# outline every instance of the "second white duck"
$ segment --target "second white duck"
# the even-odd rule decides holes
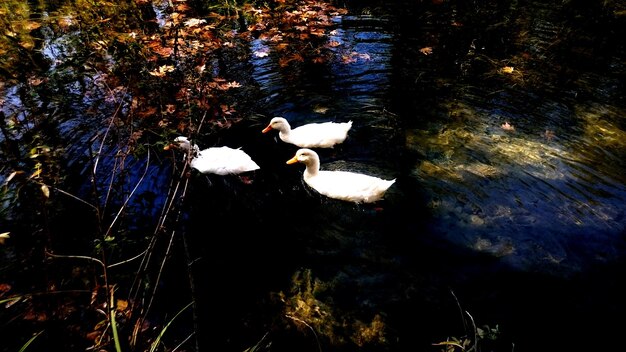
[[[292,129],[288,121],[282,117],[274,117],[267,126],[261,132],[266,133],[272,130],[278,130],[280,139],[284,142],[292,144],[302,148],[331,148],[335,145],[343,142],[347,137],[348,132],[352,126],[352,121],[339,123],[335,122],[312,123],[303,125]]]
[[[318,192],[328,197],[358,203],[372,203],[381,199],[395,181],[395,179],[387,180],[364,174],[346,171],[326,171],[320,170],[320,160],[318,154],[310,149],[304,148],[298,150],[293,158],[290,159],[285,163],[292,164],[299,162],[305,164],[306,168],[303,175],[304,180],[307,184]]]
[[[259,165],[247,154],[242,149],[234,149],[226,146],[218,147],[213,147],[202,150],[185,137],[181,136],[174,139],[174,143],[164,147],[165,150],[175,147],[180,149],[187,153],[190,158],[190,166],[202,173],[207,173],[221,175],[236,175],[250,171],[260,169]]]

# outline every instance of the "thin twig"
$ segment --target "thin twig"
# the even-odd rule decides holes
[[[105,269],[106,271],[106,267],[105,265],[101,260],[91,257],[87,256],[73,255],[59,255],[51,253],[50,253],[46,251],[46,255],[53,258],[77,259],[80,259],[92,261],[97,263],[101,265],[104,271]]]
[[[473,318],[469,312],[465,311],[465,312],[469,317],[472,323],[473,330],[474,334],[474,345],[472,349],[475,350],[477,350],[478,346],[478,335],[475,323]]]
[[[147,249],[145,250],[139,254],[133,257],[116,263],[108,265],[108,268],[111,268],[128,263],[137,259],[145,255]]]
[[[172,349],[172,352],[176,352],[183,344],[187,342],[190,338],[196,334],[197,333],[193,332],[191,334],[186,337],[182,342]]]
[[[95,159],[92,171],[92,182],[95,186],[96,182],[97,168],[98,168],[99,160],[103,150],[107,136],[113,125],[116,117],[121,107],[121,104],[118,104],[118,106],[111,119],[108,126],[107,127],[105,133],[100,142],[100,145],[97,153]]]
[[[198,132],[200,131],[207,115],[207,111],[205,111],[198,126]]]
[[[109,226],[106,232],[104,237],[107,238],[110,233],[114,225],[121,214],[128,204],[133,195],[143,181],[144,178],[149,168],[150,160],[150,153],[148,148],[148,153],[146,162],[146,166],[144,172],[135,186],[118,211],[115,217]]]
[[[109,183],[105,198],[102,204],[103,210],[102,208],[103,213],[106,212],[107,205],[108,205],[112,190],[114,189],[113,184],[116,178],[115,175],[116,175],[116,171],[118,167],[118,159],[116,156],[114,159],[114,164],[111,169],[111,175],[109,179]]]
[[[455,300],[457,304],[458,309],[459,309],[462,320],[464,330],[467,335],[467,323],[463,313],[463,310],[458,299],[455,294],[451,289],[450,291]]]
[[[80,202],[92,208],[98,212],[98,208],[94,205],[68,192],[54,186],[48,186],[50,187],[54,190],[59,192]],[[43,185],[45,184],[37,181],[38,184]]]

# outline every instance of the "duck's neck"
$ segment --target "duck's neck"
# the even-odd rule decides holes
[[[320,167],[320,163],[319,159],[311,159],[307,161],[306,165],[306,169],[304,173],[304,178],[307,179],[316,176],[319,172]]]
[[[183,145],[182,148],[185,152],[187,157],[188,156],[191,159],[196,158],[199,154],[200,150],[198,146],[194,144],[189,143]]]
[[[200,152],[200,148],[197,145],[193,144],[192,146],[191,157],[194,158],[198,156]]]
[[[283,124],[281,129],[279,132],[279,137],[284,141],[288,139],[289,139],[291,132],[291,128],[289,125],[285,124]]]

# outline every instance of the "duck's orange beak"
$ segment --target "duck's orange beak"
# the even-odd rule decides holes
[[[271,125],[269,125],[261,131],[263,132],[261,133],[265,133],[271,130],[272,130],[272,129]]]
[[[164,146],[163,150],[167,150],[166,151],[176,147],[177,146],[173,144],[169,144],[165,146]]]
[[[297,156],[292,157],[294,158],[289,159],[286,163],[287,164],[293,164],[298,162]]]

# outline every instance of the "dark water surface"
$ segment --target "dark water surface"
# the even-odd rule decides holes
[[[462,335],[463,309],[473,317],[476,325],[499,326],[504,336],[501,350],[566,350],[604,346],[625,327],[618,317],[625,312],[623,281],[626,189],[624,111],[624,46],[618,38],[624,15],[615,16],[594,5],[577,4],[545,5],[538,2],[501,6],[495,4],[467,5],[445,3],[400,7],[387,14],[344,15],[331,39],[343,44],[336,51],[356,58],[350,65],[341,61],[297,72],[285,72],[271,56],[252,59],[254,80],[261,91],[261,115],[286,117],[295,125],[326,120],[355,122],[348,141],[336,150],[321,152],[324,167],[350,167],[397,180],[378,210],[322,199],[306,190],[290,166],[280,165],[296,150],[275,140],[259,142],[266,156],[258,155],[272,175],[263,175],[256,187],[263,188],[268,197],[237,195],[245,209],[229,213],[232,233],[246,234],[218,247],[232,252],[227,267],[243,264],[242,277],[254,276],[262,286],[303,267],[328,286],[321,290],[338,320],[369,322],[380,313],[389,327],[388,346],[391,350],[423,350],[457,332]],[[244,291],[255,289],[229,271],[219,281],[235,280],[231,287]],[[251,43],[251,51],[263,50],[262,40]],[[207,268],[212,271],[222,262],[216,258]],[[236,225],[241,214],[255,215]],[[433,47],[429,55],[419,49]]]
[[[273,351],[359,350],[439,351],[432,343],[469,334],[468,325],[498,327],[502,338],[482,351],[543,351],[600,350],[620,346],[625,323],[626,156],[624,6],[571,1],[551,5],[536,1],[495,3],[485,2],[428,1],[394,5],[349,3],[350,14],[334,18],[336,29],[328,39],[341,44],[331,49],[334,59],[322,65],[302,64],[297,71],[280,66],[273,43],[260,38],[250,42],[250,59],[222,69],[246,84],[256,116],[212,139],[198,141],[203,148],[217,143],[245,149],[261,166],[250,185],[236,178],[192,174],[184,206],[182,229],[190,258],[199,319],[195,328],[202,350],[243,351],[266,335]],[[319,150],[323,168],[355,170],[397,180],[380,204],[352,204],[322,197],[306,187],[301,178],[303,166],[284,164],[298,148],[282,143],[274,133],[260,133],[272,116],[284,116],[295,126],[313,121],[354,121],[346,143],[329,150]],[[152,153],[149,160],[128,159],[131,179],[144,178],[135,194],[147,195],[131,205],[135,230],[151,232],[175,173],[167,155]],[[69,113],[55,129],[56,139],[67,145],[69,178],[89,191],[90,166],[83,162],[93,133],[87,116]],[[163,275],[161,305],[186,300],[188,280],[182,244],[171,250],[175,271]],[[313,307],[317,310],[307,316],[326,328],[315,335],[305,325],[284,315],[296,316]],[[7,116],[23,99],[5,86],[2,109]],[[364,342],[367,328],[382,320],[385,334]],[[89,96],[82,96],[69,108],[76,112],[90,105]],[[115,158],[103,158],[99,170],[115,169]],[[47,44],[43,54],[54,52],[58,40]],[[98,85],[96,76],[81,83]]]

